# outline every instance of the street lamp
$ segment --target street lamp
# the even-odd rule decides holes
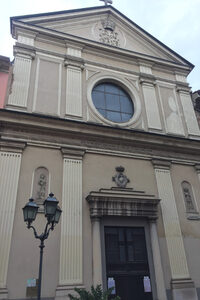
[[[44,244],[44,240],[48,238],[50,230],[54,230],[55,225],[58,223],[61,215],[62,211],[58,205],[59,201],[55,198],[53,193],[50,193],[46,200],[45,200],[43,204],[44,206],[44,211],[47,222],[43,233],[39,235],[37,233],[35,228],[31,225],[32,223],[36,218],[39,206],[34,202],[34,199],[29,199],[29,202],[23,207],[24,222],[26,222],[27,226],[28,229],[32,228],[36,239],[40,239],[40,246],[39,244],[40,252],[40,259],[39,268],[38,285],[37,296],[37,300],[41,300],[41,292],[42,270],[43,252]]]

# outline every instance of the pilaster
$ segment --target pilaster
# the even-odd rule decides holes
[[[179,94],[182,106],[186,124],[189,136],[190,135],[200,136],[200,131],[196,117],[194,110],[191,97],[189,91],[189,89],[184,87],[185,86],[179,86],[178,85],[177,90]]]
[[[82,226],[82,159],[84,155],[84,149],[62,148],[61,151],[63,155],[63,180],[62,203],[63,218],[61,220],[61,234],[60,257],[59,285],[56,291],[56,299],[66,299],[66,297],[75,284],[77,286],[83,284],[83,274],[82,266],[83,268]]]
[[[93,251],[93,285],[95,286],[99,284],[103,285],[102,284],[102,258],[101,253],[102,255],[101,247],[100,228],[100,218],[98,217],[93,217],[92,220],[92,235],[93,241],[92,239]]]
[[[0,240],[2,241],[1,245],[0,266],[0,299],[8,299],[8,293],[6,285],[10,250],[15,210],[17,194],[20,169],[22,152],[24,144],[15,148],[10,148],[6,145],[0,145],[0,189],[1,193],[0,202]]]
[[[82,71],[84,67],[83,65],[83,61],[80,57],[75,57],[67,56],[67,59],[65,60],[66,74],[66,115],[77,117],[82,117]],[[74,53],[71,48],[69,49],[71,49],[69,53]],[[76,54],[78,50],[74,50]]]
[[[199,183],[200,181],[200,164],[197,164],[194,166],[199,179]]]
[[[13,74],[13,81],[12,92],[8,100],[8,105],[9,105],[22,108],[26,108],[27,106],[28,93],[29,89],[30,74],[31,70],[32,60],[35,56],[35,55],[34,51],[30,48],[31,49],[17,48],[15,47],[14,51],[15,57],[14,67]]]
[[[150,223],[150,231],[151,243],[153,258],[155,274],[156,283],[157,297],[158,300],[167,300],[165,284],[164,279],[162,264],[161,259],[159,243],[158,238],[156,223],[156,219],[151,219],[149,223]]]
[[[172,279],[171,280],[171,284],[172,290],[173,300],[187,299],[187,293],[191,294],[190,299],[198,300],[196,290],[192,281],[189,273],[185,251],[183,241],[175,198],[171,177],[170,170],[171,163],[169,161],[159,160],[151,160],[154,166],[157,185],[159,197],[161,198],[161,207],[166,239],[170,265]]]

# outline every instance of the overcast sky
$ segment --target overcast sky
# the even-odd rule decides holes
[[[193,91],[200,89],[200,0],[113,0],[113,6],[133,21],[151,34],[176,52],[195,65],[195,67],[188,77],[188,81]],[[1,3],[0,18],[0,55],[9,56],[12,60],[13,56],[13,52],[12,48],[14,42],[11,37],[10,32],[10,23],[9,18],[13,16],[30,14],[79,8],[103,5],[105,4],[101,1],[97,0],[36,0],[32,1],[24,0],[6,0]]]

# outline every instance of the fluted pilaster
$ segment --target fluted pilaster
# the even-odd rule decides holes
[[[200,132],[197,120],[195,114],[191,98],[189,92],[187,92],[179,90],[179,93],[183,109],[184,117],[185,117],[186,125],[188,130],[188,134],[195,135],[200,135]]]
[[[0,289],[5,289],[6,287],[7,274],[11,241],[16,202],[19,176],[21,160],[21,153],[17,153],[2,151],[0,154],[0,191],[1,195],[0,200],[0,238],[1,242],[0,253]]]
[[[27,107],[27,101],[28,97],[29,85],[30,76],[32,60],[33,56],[29,55],[21,54],[19,52],[15,58],[14,68],[13,73],[14,73],[12,91],[8,100],[8,104],[10,105],[22,107]]]
[[[189,278],[189,274],[185,252],[183,242],[179,220],[178,215],[173,188],[170,172],[169,166],[165,165],[165,166],[157,164],[154,164],[158,191],[161,202],[162,213],[164,225],[167,244],[169,257],[172,276],[172,279],[181,278]]]
[[[63,185],[62,206],[63,216],[61,220],[61,241],[60,262],[59,285],[63,285],[82,284],[83,278],[82,274],[83,272],[82,267],[83,263],[82,244],[82,157],[85,152],[78,152],[74,151],[73,156],[70,155],[71,150],[63,151]],[[76,154],[78,156],[74,156]]]
[[[67,72],[66,91],[66,115],[69,115],[81,117],[82,115],[82,71],[81,67],[69,65],[67,65]]]

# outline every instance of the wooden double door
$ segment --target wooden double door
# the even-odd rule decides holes
[[[150,277],[145,235],[144,227],[105,227],[105,243],[106,265],[107,279],[108,287],[113,287],[113,294],[111,298],[117,295],[121,297],[121,300],[152,300],[151,282]]]

